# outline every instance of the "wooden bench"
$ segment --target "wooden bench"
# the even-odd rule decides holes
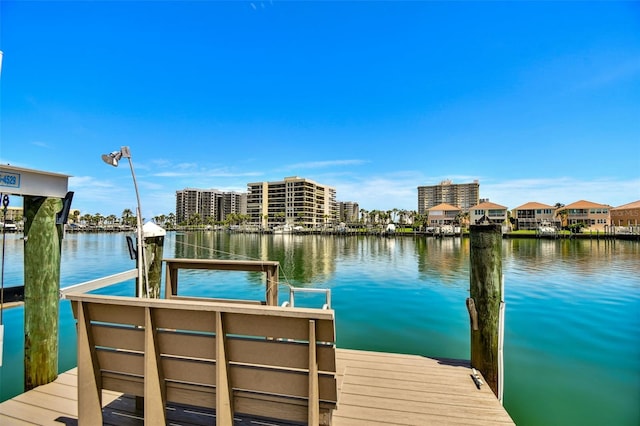
[[[166,424],[166,403],[171,402],[216,409],[216,425],[232,425],[234,413],[318,425],[329,425],[337,400],[334,310],[306,309],[234,304],[218,302],[153,299],[79,294],[68,294],[77,323],[78,339],[78,424],[102,424],[102,388],[143,397],[145,424],[153,425]]]

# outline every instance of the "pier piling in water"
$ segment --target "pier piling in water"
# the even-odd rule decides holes
[[[502,391],[500,387],[501,380],[499,376],[500,320],[500,307],[502,299],[502,241],[501,224],[489,224],[487,225],[471,225],[470,230],[470,297],[467,301],[467,307],[469,311],[471,327],[471,365],[482,373],[489,386],[497,397],[501,399]]]
[[[143,243],[145,248],[146,264],[148,268],[147,275],[149,291],[148,297],[153,298],[160,298],[163,252],[164,239],[166,232],[163,228],[150,222],[143,226]],[[147,291],[143,287],[143,291]]]
[[[56,214],[62,209],[62,201],[58,198],[51,198],[35,196],[24,196],[24,215],[25,219],[24,240],[24,331],[25,335],[24,368],[24,379],[25,391],[56,380],[58,372],[58,331],[61,243],[63,232],[63,225],[56,224]]]

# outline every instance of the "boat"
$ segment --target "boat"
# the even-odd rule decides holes
[[[17,232],[17,226],[13,223],[6,223],[0,222],[0,228],[2,228],[3,232]]]
[[[289,224],[285,224],[283,225],[278,225],[273,227],[273,233],[276,234],[289,234],[293,232],[294,228]]]

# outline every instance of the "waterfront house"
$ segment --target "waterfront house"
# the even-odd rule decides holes
[[[483,217],[487,217],[491,223],[501,224],[505,224],[507,217],[507,207],[494,203],[488,201],[484,201],[470,208],[469,213],[470,224],[478,224]]]
[[[442,203],[428,209],[428,214],[429,226],[434,226],[449,225],[454,224],[458,216],[462,213],[462,209],[459,208],[446,203]]]
[[[640,225],[640,200],[633,202],[616,207],[610,209],[610,222],[612,226],[636,226]]]
[[[535,230],[542,226],[555,226],[559,228],[561,225],[555,214],[556,210],[556,207],[537,202],[528,202],[512,210],[512,216],[515,220],[516,229],[521,230]]]
[[[563,227],[568,226],[575,225],[580,223],[584,224],[586,230],[591,231],[604,231],[610,222],[610,212],[611,206],[584,200],[580,200],[557,209],[556,214],[560,219]]]

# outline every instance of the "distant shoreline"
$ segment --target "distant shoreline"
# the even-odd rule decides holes
[[[436,232],[418,231],[401,228],[395,231],[390,231],[359,229],[338,230],[328,229],[310,229],[298,230],[281,234],[275,233],[270,230],[235,229],[221,228],[176,227],[166,230],[177,232],[220,232],[281,235],[315,235],[338,236],[374,236],[387,238],[404,237],[445,238],[464,238],[469,236],[468,231],[445,234],[440,234]],[[514,231],[502,233],[504,239],[574,239],[617,240],[640,241],[640,233],[621,233],[599,232],[572,233],[561,231],[554,234],[542,235],[536,232],[529,232]],[[107,229],[103,227],[93,228],[87,228],[65,229],[65,233],[135,233],[135,228],[117,228]],[[22,229],[18,231],[11,234],[22,234]]]

